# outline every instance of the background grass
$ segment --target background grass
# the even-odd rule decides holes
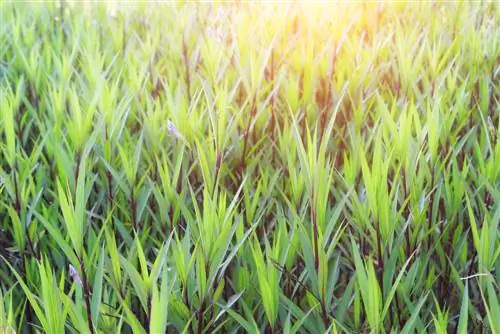
[[[500,6],[495,2],[380,2],[313,4],[186,3],[152,4],[143,2],[109,5],[87,2],[5,3],[1,5],[0,48],[1,111],[0,138],[0,332],[171,333],[251,332],[282,333],[363,332],[499,333],[499,297],[500,145],[499,138]]]

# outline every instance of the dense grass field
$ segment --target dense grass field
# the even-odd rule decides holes
[[[426,1],[341,3],[175,3],[59,1],[38,3],[0,2],[0,333],[230,333],[500,333],[500,204],[500,6],[497,2]]]

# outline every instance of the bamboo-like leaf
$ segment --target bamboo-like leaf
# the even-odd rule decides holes
[[[460,311],[460,316],[458,325],[457,332],[458,333],[462,334],[467,333],[468,325],[468,316],[469,318],[468,311],[469,298],[468,295],[468,284],[466,284],[465,290],[464,290],[462,299],[462,303]]]

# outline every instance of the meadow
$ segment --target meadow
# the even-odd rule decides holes
[[[494,1],[381,1],[308,3],[298,1],[280,2],[110,2],[60,0],[41,2],[0,1],[0,333],[500,333],[500,226],[500,4]]]

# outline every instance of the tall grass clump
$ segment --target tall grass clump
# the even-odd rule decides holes
[[[495,1],[395,1],[313,4],[301,3],[188,3],[108,2],[60,0],[37,3],[0,2],[0,333],[210,333],[214,332],[285,333],[499,333],[500,215],[500,6]]]

